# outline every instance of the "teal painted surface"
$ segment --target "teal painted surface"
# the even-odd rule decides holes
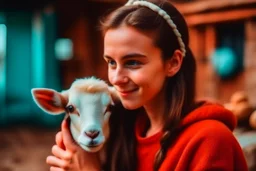
[[[47,65],[45,63],[45,53],[44,48],[45,50],[44,42],[45,44],[44,35],[43,21],[41,16],[40,13],[38,13],[34,15],[32,19],[32,35],[31,39],[32,43],[32,56],[31,61],[32,65],[31,66],[32,70],[31,74],[32,80],[32,87],[44,87],[45,85],[46,76],[45,75],[45,69],[47,69],[43,66]]]
[[[48,14],[43,14],[44,25],[45,37],[45,53],[47,54],[46,59],[47,66],[45,67],[47,68],[45,74],[46,72],[47,78],[46,76],[47,83],[46,81],[46,86],[54,89],[60,91],[61,87],[60,86],[60,77],[55,78],[57,77],[55,76],[59,76],[59,61],[56,59],[55,54],[54,48],[56,39],[56,17],[55,13],[46,13]]]
[[[55,54],[54,47],[56,39],[56,14],[53,12],[49,13],[43,13],[42,17],[44,22],[44,28],[45,36],[44,34],[45,40],[45,50],[46,56],[45,61],[47,65],[46,64],[45,75],[46,75],[45,80],[47,80],[45,86],[60,91],[61,89],[60,82],[59,65],[59,61],[56,59]],[[63,115],[54,116],[46,114],[45,113],[42,117],[42,121],[46,122],[49,126],[53,126],[62,120],[63,116]]]
[[[0,24],[0,119],[2,122],[6,122],[7,118],[6,117],[4,114],[6,113],[6,103],[5,99],[6,95],[6,49],[7,33],[7,29],[5,24]],[[3,17],[5,16],[1,16],[1,13],[0,12],[0,16]]]
[[[55,116],[49,115],[45,113],[36,106],[32,98],[31,89],[37,87],[52,88],[59,91],[61,88],[59,74],[59,61],[55,58],[54,51],[54,45],[56,38],[56,24],[55,13],[45,15],[47,14],[40,13],[35,15],[31,12],[10,12],[5,14],[6,18],[5,19],[7,31],[7,35],[5,68],[6,72],[1,74],[6,78],[2,86],[5,87],[4,94],[1,98],[2,102],[1,103],[6,105],[6,110],[0,112],[0,126],[7,126],[17,124],[31,124],[36,126],[51,127],[59,127],[60,123],[63,118],[63,115]]]
[[[5,21],[5,16],[4,12],[0,12],[0,24],[4,24],[6,20]]]
[[[51,88],[60,91],[61,87],[60,85],[59,68],[59,61],[56,59],[54,51],[54,46],[56,39],[56,18],[55,13],[50,13],[46,14],[42,13],[39,13],[34,15],[32,27],[32,38],[33,46],[32,50],[33,50],[32,56],[33,68],[32,72],[33,88],[38,87]],[[36,106],[34,102],[32,102],[32,110],[38,121],[38,124],[42,124],[48,127],[53,127],[58,126],[63,118],[63,115],[54,116],[45,113],[40,109]]]
[[[7,47],[6,70],[6,98],[8,123],[25,122],[30,115],[29,110],[30,112],[29,98],[30,100],[29,92],[30,94],[30,74],[31,70],[30,66],[31,50],[31,14],[27,12],[28,13],[22,12],[11,12],[6,14],[6,24],[8,29],[7,42]]]

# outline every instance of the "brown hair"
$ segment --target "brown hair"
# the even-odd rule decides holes
[[[157,171],[164,159],[167,151],[176,137],[179,128],[178,125],[183,117],[193,109],[195,105],[194,99],[195,95],[195,74],[196,68],[195,63],[195,59],[188,45],[189,41],[188,28],[184,19],[180,12],[175,7],[165,0],[148,0],[157,5],[169,14],[171,18],[176,25],[181,35],[186,48],[186,53],[181,68],[175,76],[167,79],[165,111],[165,122],[163,128],[164,133],[160,143],[161,147],[156,155],[154,163],[154,170]],[[124,6],[117,9],[113,12],[101,23],[102,25],[103,34],[109,29],[114,29],[124,25],[131,26],[142,31],[148,31],[154,34],[155,44],[158,47],[162,50],[162,57],[164,62],[171,57],[172,57],[175,50],[180,49],[180,47],[176,37],[172,29],[163,18],[149,8],[134,5],[130,6]],[[136,143],[134,135],[134,127],[135,117],[134,112],[137,113],[139,109],[135,111],[128,111],[121,107],[122,109],[111,117],[110,125],[112,125],[109,146],[108,145],[106,170],[117,171],[131,171],[136,170]],[[116,132],[112,133],[112,128]]]

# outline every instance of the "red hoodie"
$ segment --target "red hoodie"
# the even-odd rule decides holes
[[[246,171],[248,170],[244,156],[240,146],[235,137],[233,136],[232,131],[236,125],[236,121],[233,114],[219,105],[207,104],[194,110],[183,119],[180,124],[181,131],[173,144],[169,148],[166,156],[159,170],[160,171],[236,171]],[[135,131],[137,140],[137,150],[138,166],[137,171],[153,171],[153,166],[155,155],[160,147],[160,139],[163,134],[162,132],[156,133],[156,134],[146,138],[141,136],[146,125],[146,118],[141,116],[137,119]]]

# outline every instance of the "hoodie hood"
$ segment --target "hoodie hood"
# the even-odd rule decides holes
[[[221,105],[217,104],[206,103],[199,107],[197,108],[184,117],[181,122],[179,127],[182,128],[189,126],[200,121],[207,120],[215,120],[225,124],[232,132],[236,126],[237,122],[237,121],[233,113],[230,111],[226,109]]]

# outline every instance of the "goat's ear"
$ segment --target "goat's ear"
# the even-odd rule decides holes
[[[65,107],[67,103],[67,97],[56,91],[52,89],[40,88],[35,88],[31,90],[31,91],[33,98],[33,99],[40,108],[47,113],[57,115],[55,114],[60,114],[65,112]]]
[[[112,87],[108,87],[110,94],[114,104],[117,104],[115,103],[120,102],[120,99],[115,88],[111,86]]]

